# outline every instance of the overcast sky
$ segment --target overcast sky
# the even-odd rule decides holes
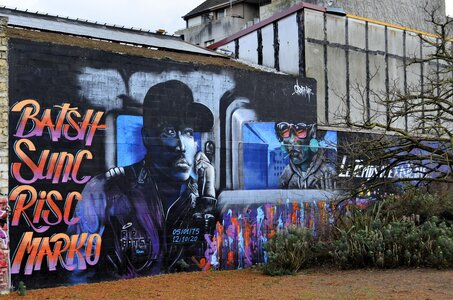
[[[176,30],[185,28],[185,23],[181,17],[203,2],[205,0],[131,0],[127,1],[123,0],[0,0],[0,5],[35,12],[37,11],[67,17],[87,19],[87,20],[138,28],[154,31],[158,29],[165,29],[169,34],[173,34]],[[453,0],[446,0],[447,10],[447,14],[453,16]]]
[[[154,31],[161,28],[166,30],[170,34],[179,29],[185,28],[185,22],[181,17],[203,2],[205,0],[97,0],[0,0],[0,5],[23,10],[27,9],[32,12],[38,11],[66,17],[86,19],[90,21],[120,25],[145,29]]]
[[[447,15],[451,16],[452,18],[453,16],[453,0],[446,0],[446,11]]]

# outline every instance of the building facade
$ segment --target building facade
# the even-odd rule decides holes
[[[302,2],[308,3],[327,8],[342,8],[345,13],[371,19],[382,21],[396,25],[413,29],[432,33],[433,27],[426,21],[429,17],[429,12],[433,9],[437,10],[437,15],[441,17],[445,17],[445,1],[441,0],[429,1],[405,0],[389,1],[358,0],[273,0],[270,4],[260,7],[260,19],[263,20],[275,14]]]
[[[445,0],[437,0],[428,2],[413,0],[383,1],[363,0],[344,1],[340,0],[304,0],[264,0],[242,1],[209,0],[204,2],[183,17],[186,21],[186,28],[177,32],[187,42],[205,47],[222,39],[232,35],[239,31],[287,10],[291,7],[303,3],[312,4],[330,10],[343,12],[347,14],[359,16],[364,18],[373,19],[416,30],[433,33],[433,26],[426,21],[429,17],[429,12],[435,8],[438,17],[445,17]]]
[[[128,278],[180,271],[200,271],[243,268],[267,261],[266,242],[279,230],[292,226],[308,228],[314,234],[320,234],[331,224],[337,208],[331,201],[343,193],[343,180],[370,178],[375,166],[367,166],[361,174],[352,173],[341,150],[351,134],[347,129],[331,126],[341,93],[354,97],[349,85],[357,76],[366,85],[386,89],[388,80],[397,76],[404,79],[401,83],[416,82],[422,69],[396,68],[407,59],[428,54],[418,36],[412,31],[354,17],[327,14],[325,9],[309,4],[299,4],[276,17],[211,45],[213,49],[281,72],[268,72],[234,60],[223,54],[191,45],[173,37],[44,15],[1,9],[0,48],[0,149],[0,255],[1,287],[5,291],[23,281],[29,289]],[[406,165],[403,173],[396,167],[392,175],[417,180],[418,172]],[[373,199],[375,193],[350,199],[347,206]],[[356,114],[377,110],[370,96],[370,105]]]
[[[300,3],[249,28],[241,31],[208,47],[239,59],[278,70],[288,74],[305,76],[317,79],[317,92],[318,98],[317,119],[318,123],[333,126],[347,117],[353,120],[359,120],[366,116],[372,116],[385,123],[387,108],[380,104],[383,97],[391,92],[408,93],[424,85],[424,79],[434,75],[438,68],[448,67],[444,62],[433,62],[408,65],[411,61],[429,56],[435,49],[424,40],[436,41],[436,36],[412,29],[352,15],[341,15],[329,12],[326,8],[305,3]],[[402,118],[395,121],[396,126],[407,129],[418,127],[408,118]]]
[[[238,1],[218,0],[207,0],[182,17],[186,22],[186,28],[176,32],[177,35],[181,35],[185,41],[199,46],[206,47],[215,42],[237,32],[246,27],[250,26],[259,21],[259,6],[270,1],[264,0],[242,0]]]

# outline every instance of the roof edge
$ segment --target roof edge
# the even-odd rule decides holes
[[[287,16],[302,9],[307,8],[325,13],[327,12],[326,8],[319,6],[307,3],[302,2],[286,10],[276,14],[248,28],[242,30],[211,45],[205,48],[215,50],[218,49],[217,48],[246,35],[271,23]],[[385,22],[373,19],[358,16],[350,14],[346,14],[345,18],[346,17],[358,20],[372,23],[398,29],[435,38],[439,38],[438,35],[414,29]]]
[[[50,20],[57,20],[93,26],[101,28],[105,28],[124,31],[138,33],[143,33],[152,35],[158,37],[163,37],[177,40],[181,39],[178,36],[166,34],[159,34],[149,29],[145,29],[137,27],[131,27],[124,25],[116,24],[112,24],[105,22],[100,22],[86,19],[82,18],[72,17],[49,13],[37,11],[32,11],[27,9],[23,10],[23,9],[9,7],[4,5],[0,5],[0,10],[10,11],[12,15],[28,15],[33,17],[37,17],[44,18]]]
[[[210,12],[215,9],[217,9],[223,7],[228,7],[230,4],[229,2],[226,2],[221,4],[215,5],[201,11],[200,11],[193,13],[190,12],[183,16],[181,17],[185,20],[187,20],[189,18],[194,17],[205,14],[206,12]],[[237,4],[238,3],[244,2],[247,0],[233,0],[231,4]]]
[[[61,34],[78,36],[86,38],[106,40],[117,43],[122,43],[145,47],[152,47],[169,51],[192,53],[213,56],[220,56],[215,51],[191,44],[183,40],[179,37],[162,34],[157,34],[150,31],[137,30],[132,28],[113,26],[108,24],[96,23],[85,21],[79,19],[65,18],[58,16],[31,12],[8,8],[4,7],[0,7],[0,16],[4,16],[8,19],[7,26],[13,28],[20,28],[45,32],[53,32]]]
[[[209,46],[207,48],[212,50],[216,50],[217,48],[248,34],[269,24],[274,22],[302,9],[307,8],[318,11],[322,12],[326,12],[326,8],[308,3],[302,2],[293,6],[288,9],[278,13],[245,29],[244,29]]]

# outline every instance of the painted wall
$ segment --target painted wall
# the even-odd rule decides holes
[[[293,224],[315,229],[328,222],[329,209],[326,201],[333,192],[335,170],[327,160],[335,157],[336,132],[320,132],[316,126],[316,84],[314,80],[267,73],[129,56],[81,48],[11,38],[9,42],[9,173],[10,236],[12,285],[22,281],[31,288],[151,275],[180,270],[230,269],[246,267],[266,260],[264,244],[278,229]]]
[[[22,280],[30,288],[99,281],[159,274],[168,272],[243,268],[267,260],[265,243],[279,230],[291,225],[309,228],[316,234],[321,234],[332,221],[334,210],[329,200],[340,194],[341,178],[368,179],[378,166],[370,166],[360,173],[347,171],[351,160],[338,150],[349,135],[340,132],[318,129],[316,83],[313,79],[176,61],[138,57],[85,48],[10,38],[8,46],[9,86],[9,169],[8,200],[11,212],[2,233],[10,235],[10,271],[14,287]],[[398,169],[392,176],[403,176]],[[404,176],[417,176],[407,171]]]

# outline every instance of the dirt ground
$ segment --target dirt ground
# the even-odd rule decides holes
[[[4,296],[0,296],[0,300],[9,299],[132,299],[270,299],[418,299],[453,299],[453,270],[414,269],[394,270],[360,270],[344,271],[324,269],[320,270],[309,270],[293,276],[271,277],[263,275],[257,270],[181,273],[94,284],[85,284],[68,287],[64,287],[27,291],[26,297],[21,297],[14,293]]]

